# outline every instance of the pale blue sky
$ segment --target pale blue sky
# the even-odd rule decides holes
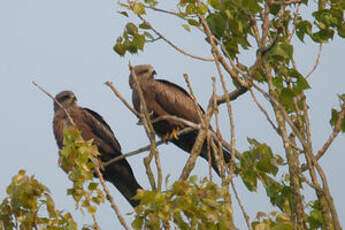
[[[50,188],[57,207],[71,211],[80,225],[91,223],[90,215],[83,216],[74,209],[74,203],[71,197],[66,195],[66,189],[71,185],[66,176],[57,164],[57,148],[52,131],[53,106],[51,100],[30,83],[35,80],[53,94],[67,89],[75,92],[80,105],[94,110],[101,114],[113,129],[117,138],[121,144],[124,153],[134,150],[148,143],[143,128],[136,125],[137,120],[103,83],[109,79],[129,101],[131,93],[128,83],[128,60],[135,64],[152,64],[160,77],[177,83],[185,88],[183,73],[189,74],[195,93],[201,105],[205,107],[211,94],[209,87],[211,82],[210,77],[216,75],[216,70],[213,64],[193,60],[180,54],[161,41],[145,46],[145,53],[121,58],[112,50],[116,37],[121,34],[128,19],[116,13],[119,9],[115,1],[69,0],[52,1],[42,0],[0,0],[0,77],[1,81],[0,92],[1,111],[0,120],[1,131],[0,136],[1,149],[0,174],[0,201],[5,196],[5,188],[10,182],[10,178],[17,173],[19,169],[25,169],[30,175],[35,174],[38,179]],[[331,108],[338,105],[337,94],[345,92],[345,79],[343,75],[343,52],[345,48],[345,41],[336,37],[332,43],[324,46],[319,67],[311,77],[310,82],[312,89],[308,94],[311,113],[314,149],[319,149],[331,132],[329,124]],[[233,103],[237,143],[236,147],[242,151],[248,149],[246,137],[256,138],[271,145],[275,153],[281,153],[282,145],[248,94]],[[344,135],[340,135],[320,162],[325,169],[342,224],[345,224],[345,186],[341,177],[345,174],[344,161]],[[177,44],[196,55],[210,56],[208,45],[198,31],[191,33],[184,31],[171,16],[154,14],[150,14],[149,19],[160,31]],[[160,151],[164,176],[171,174],[170,181],[177,179],[188,156],[185,152],[170,144],[159,147]],[[248,193],[240,180],[235,178],[240,196],[252,219],[258,211],[271,211],[277,208],[271,208],[262,188],[256,193]],[[318,49],[316,44],[303,44],[295,41],[295,59],[303,74],[307,74],[314,64]],[[101,205],[97,217],[102,229],[116,229],[121,228],[108,203]],[[142,160],[146,153],[128,159],[141,185],[146,189],[149,185]],[[109,184],[112,193],[123,214],[131,212],[131,207],[116,189]],[[192,173],[203,177],[208,175],[208,166],[204,160],[199,160],[196,167]],[[229,138],[228,119],[223,115],[221,119],[223,136]],[[240,211],[235,203],[235,218],[241,230],[245,227]],[[240,57],[244,63],[252,63],[255,53],[254,49]],[[310,200],[313,196],[309,192],[305,199]],[[125,217],[128,222],[132,222],[132,217]],[[223,105],[220,112],[226,112]]]

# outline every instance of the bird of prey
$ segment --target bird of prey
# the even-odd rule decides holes
[[[83,139],[88,140],[93,139],[93,143],[97,146],[100,154],[100,159],[103,163],[113,158],[121,155],[121,147],[110,127],[99,114],[87,108],[79,107],[76,102],[77,100],[73,92],[69,91],[62,91],[54,98],[67,110],[75,124],[80,131]],[[139,205],[139,201],[131,198],[136,195],[137,189],[141,189],[141,187],[136,180],[131,168],[126,159],[122,159],[107,166],[102,172],[105,179],[113,184],[117,188],[133,207]],[[66,126],[70,125],[68,118],[63,109],[54,101],[54,107],[53,130],[59,149],[63,149],[63,131]]]
[[[134,67],[134,69],[138,82],[143,94],[147,107],[153,119],[166,115],[173,115],[179,117],[197,124],[201,122],[198,110],[203,114],[205,113],[200,105],[196,106],[191,96],[181,87],[168,81],[160,79],[154,79],[155,71],[151,65],[139,65]],[[198,134],[198,129],[185,134],[182,134],[176,137],[176,133],[178,129],[183,129],[187,125],[171,120],[162,120],[153,123],[154,130],[159,136],[164,138],[174,136],[170,141],[185,151],[190,153]],[[130,74],[129,79],[129,83],[132,90],[132,102],[135,109],[139,112],[141,111],[139,94],[135,85],[134,77]],[[200,156],[207,160],[208,158],[207,142],[205,141],[201,150]],[[220,175],[215,159],[214,154],[211,147],[211,161],[213,169]],[[231,158],[230,152],[224,149],[223,152],[225,162],[228,163]]]

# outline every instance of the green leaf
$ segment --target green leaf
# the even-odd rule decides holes
[[[345,38],[345,22],[344,22],[339,25],[341,26],[339,26],[337,31],[339,36],[343,38]]]
[[[128,13],[125,11],[120,11],[122,12],[117,12],[120,14],[126,17],[128,17]]]
[[[187,31],[190,32],[191,31],[190,26],[186,24],[182,24],[183,28]]]
[[[91,215],[92,214],[96,213],[97,208],[94,206],[88,206],[88,211]]]
[[[278,224],[274,225],[271,229],[272,230],[291,230],[293,229],[293,225],[291,224]]]
[[[144,35],[136,34],[133,39],[133,40],[132,44],[138,48],[138,49],[143,50],[144,46],[146,39],[145,41],[145,37]]]
[[[92,182],[88,185],[88,189],[92,191],[96,189],[98,185],[98,183]]]
[[[194,26],[198,26],[201,24],[199,22],[193,19],[189,19],[187,20],[190,25]]]
[[[290,44],[286,43],[282,43],[277,47],[280,47],[276,50],[277,54],[278,55],[279,55],[286,59],[292,59],[293,51],[293,46]]]
[[[126,30],[128,34],[133,35],[137,34],[138,33],[138,29],[136,25],[132,23],[127,23],[126,26]]]
[[[305,20],[299,20],[296,25],[296,34],[299,39],[303,42],[304,42],[304,38],[305,34],[311,35],[312,33],[312,25],[309,21]]]
[[[126,46],[124,44],[120,43],[116,43],[114,47],[113,46],[114,51],[120,55],[120,56],[124,56],[126,52]]]
[[[140,24],[139,27],[139,28],[147,30],[152,28],[151,27],[149,24],[148,24],[144,22]]]
[[[291,88],[283,88],[279,96],[279,100],[282,105],[289,111],[291,111],[293,108],[293,97],[296,96],[295,91]]]
[[[325,43],[329,41],[329,39],[333,39],[334,33],[335,32],[331,29],[324,29],[326,30],[321,30],[318,32],[312,34],[312,39],[316,42],[321,43]]]
[[[215,9],[221,9],[221,5],[222,7],[221,2],[222,1],[217,0],[208,0],[208,3]]]
[[[204,15],[208,12],[208,8],[206,4],[201,3],[201,4],[198,8],[198,12],[200,15]]]
[[[145,14],[145,7],[143,3],[139,2],[134,2],[133,11],[136,15],[140,15]]]
[[[136,215],[136,217],[134,221],[131,223],[133,224],[131,224],[134,229],[138,229],[139,230],[143,228],[144,220],[144,218],[140,216]]]
[[[150,33],[145,31],[143,34],[146,38],[153,40],[154,38]]]
[[[262,223],[255,225],[254,230],[271,230],[270,225],[265,223]]]
[[[339,118],[339,114],[340,112],[335,109],[332,109],[331,112],[331,116],[330,123],[333,128],[336,124]],[[344,132],[345,132],[345,120],[344,118],[341,124],[341,131]]]

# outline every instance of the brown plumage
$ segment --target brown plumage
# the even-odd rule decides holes
[[[200,123],[200,118],[198,113],[198,109],[203,115],[204,111],[200,105],[196,106],[191,97],[183,88],[166,80],[154,79],[155,71],[151,65],[139,65],[134,67],[138,82],[141,88],[149,111],[152,115],[153,119],[166,115],[173,115],[195,123]],[[156,133],[161,137],[165,136],[178,128],[181,129],[187,126],[183,124],[169,120],[162,120],[153,124]],[[179,136],[178,139],[173,139],[170,141],[185,151],[190,153],[198,134],[197,130]],[[140,110],[140,100],[139,95],[136,89],[133,76],[130,74],[129,81],[130,86],[132,89],[132,101],[135,108],[139,113]],[[207,144],[205,140],[201,151],[200,156],[207,160],[208,160]],[[219,174],[213,152],[211,150],[211,160],[212,166],[219,176]],[[225,162],[229,162],[231,157],[230,153],[225,149],[223,150]]]
[[[121,155],[121,147],[110,127],[103,119],[100,115],[90,109],[79,107],[76,102],[76,98],[72,91],[64,91],[56,95],[56,100],[67,110],[77,127],[79,129],[84,140],[94,139],[93,143],[97,146],[100,153],[100,157],[101,161],[106,162],[113,158]],[[136,195],[137,189],[141,189],[141,187],[136,180],[129,164],[125,158],[108,166],[102,171],[104,178],[115,186],[129,202],[134,207],[138,205],[140,202],[131,198]],[[59,149],[63,149],[63,132],[65,125],[71,125],[63,109],[59,107],[55,102],[54,104],[54,109],[53,130]]]

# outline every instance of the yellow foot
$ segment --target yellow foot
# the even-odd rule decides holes
[[[177,140],[179,139],[177,134],[179,130],[177,129],[179,128],[174,128],[171,132],[164,135],[162,139],[163,139],[164,142],[166,142],[170,139],[174,139],[173,138]]]

